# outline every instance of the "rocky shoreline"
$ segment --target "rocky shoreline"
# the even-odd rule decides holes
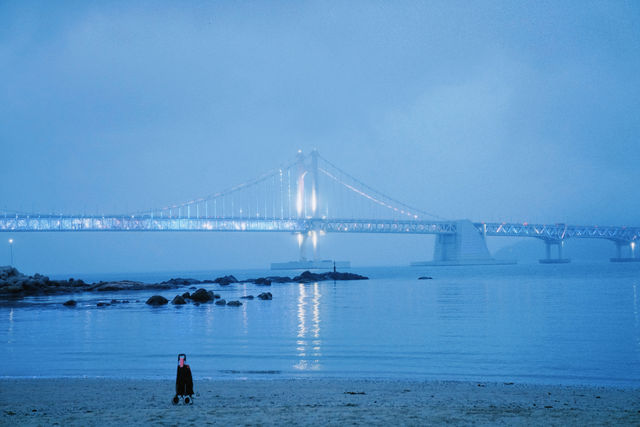
[[[102,292],[152,290],[172,290],[187,286],[192,286],[204,284],[217,284],[221,286],[227,286],[234,284],[250,283],[263,286],[269,286],[273,283],[306,283],[330,280],[367,280],[367,277],[352,273],[335,272],[315,273],[306,271],[296,277],[278,276],[271,276],[239,280],[232,275],[223,276],[213,279],[200,280],[189,278],[174,278],[158,283],[146,283],[129,280],[87,283],[80,279],[53,280],[46,276],[38,274],[31,276],[25,275],[13,267],[0,267],[0,299],[19,298],[29,296],[79,293],[80,292]],[[201,291],[208,292],[200,288],[194,295]],[[184,299],[184,294],[180,296]],[[191,295],[188,299],[192,299]]]

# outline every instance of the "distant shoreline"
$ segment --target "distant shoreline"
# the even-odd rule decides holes
[[[210,422],[225,424],[286,424],[343,425],[347,423],[405,425],[453,423],[466,424],[478,423],[487,424],[512,423],[573,425],[614,424],[640,424],[640,388],[626,388],[586,386],[532,385],[527,384],[443,381],[311,379],[285,380],[194,380],[195,404],[174,406],[169,402],[174,393],[174,380],[58,379],[0,379],[0,424],[61,424],[65,425],[146,424],[160,423],[201,425]]]

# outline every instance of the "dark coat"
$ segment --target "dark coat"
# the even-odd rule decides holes
[[[176,385],[176,394],[181,396],[194,394],[193,387],[193,383],[191,371],[189,365],[185,365],[182,367],[178,366],[177,370]]]

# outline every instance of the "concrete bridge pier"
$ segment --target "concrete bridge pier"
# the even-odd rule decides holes
[[[412,262],[410,266],[444,266],[477,265],[515,264],[515,261],[499,261],[494,259],[491,255],[486,245],[484,230],[480,231],[470,220],[459,220],[455,221],[456,229],[456,233],[446,234],[438,234],[436,238],[433,261]]]
[[[637,243],[634,241],[629,242],[616,240],[614,242],[616,246],[616,257],[610,259],[611,262],[640,262],[640,257],[638,253],[639,252],[636,247]]]
[[[558,240],[544,239],[545,247],[545,252],[546,256],[544,259],[540,259],[539,262],[543,264],[550,264],[569,263],[571,259],[563,258],[563,253],[564,240],[560,239]],[[557,246],[557,258],[552,258],[552,246]]]

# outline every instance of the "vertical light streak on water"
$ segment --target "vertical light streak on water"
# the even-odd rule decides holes
[[[8,321],[7,342],[7,344],[11,344],[13,341],[13,332],[14,314],[14,310],[12,307],[9,312]]]
[[[248,323],[247,305],[246,302],[248,300],[243,300],[246,301],[242,304],[241,308],[242,312],[242,317],[243,335],[247,336],[249,332]],[[246,287],[244,285],[243,296],[247,296],[247,292]]]
[[[637,287],[634,283],[633,288],[633,305],[635,325],[636,339],[636,346],[639,352],[640,350],[640,318],[638,310],[638,298]]]
[[[318,370],[321,368],[320,359],[322,356],[321,348],[320,331],[321,322],[320,315],[320,299],[321,297],[319,284],[316,281],[313,285],[313,299],[312,303],[313,317],[312,316],[313,323],[313,327],[312,331],[314,340],[312,340],[314,360],[311,369]]]
[[[305,339],[307,331],[306,322],[306,291],[305,284],[299,282],[298,287],[298,304],[297,308],[298,320],[298,330],[296,344],[297,353],[299,360],[294,366],[295,369],[300,370],[306,370],[308,366],[306,350],[306,341]]]
[[[215,314],[213,309],[213,305],[207,303],[206,308],[206,335],[213,335],[215,332]]]

